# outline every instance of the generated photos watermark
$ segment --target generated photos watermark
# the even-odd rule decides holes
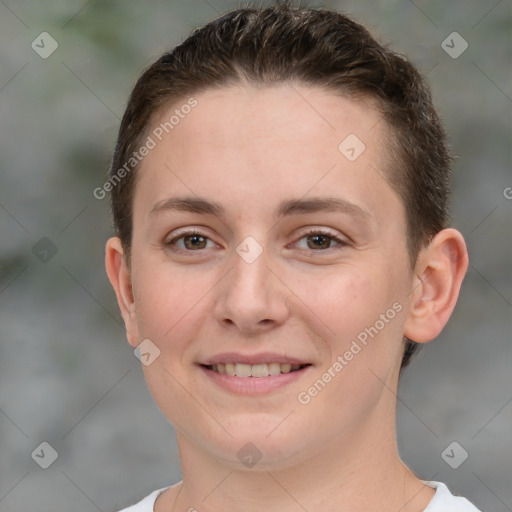
[[[173,113],[168,120],[161,123],[154,129],[137,151],[133,151],[131,155],[124,164],[113,174],[109,178],[101,187],[98,187],[93,190],[93,195],[96,199],[101,200],[119,184],[158,144],[168,134],[198,105],[198,101],[191,96],[186,103],[182,104],[180,108],[175,109]]]
[[[378,335],[395,316],[402,311],[403,307],[401,303],[396,300],[392,305],[385,313],[381,314],[374,324],[362,330],[352,342],[348,350],[345,351],[343,355],[338,355],[333,364],[307,389],[298,393],[297,398],[300,404],[305,405],[309,404],[313,398],[317,396],[326,386],[331,381],[367,346],[369,341]]]

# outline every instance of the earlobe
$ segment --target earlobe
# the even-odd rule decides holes
[[[106,271],[111,284],[114,289],[117,299],[121,314],[123,318],[129,343],[133,346],[137,346],[139,342],[135,304],[130,273],[126,260],[120,239],[117,237],[113,237],[108,240],[106,245],[105,262]]]
[[[431,341],[442,331],[452,313],[458,298],[461,285],[468,266],[468,257],[466,245],[460,232],[451,228],[440,231],[419,255],[415,270],[415,279],[409,296],[410,304],[408,316],[405,326],[404,335],[411,340],[420,343]]]

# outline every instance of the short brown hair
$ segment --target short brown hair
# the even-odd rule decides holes
[[[446,141],[446,135],[433,105],[429,88],[424,79],[408,59],[379,44],[366,28],[340,13],[322,9],[296,8],[286,2],[265,8],[243,8],[232,11],[196,30],[181,44],[163,55],[141,75],[132,92],[121,124],[110,171],[111,180],[143,142],[154,118],[163,108],[206,89],[246,83],[262,86],[294,81],[310,86],[320,87],[347,97],[373,99],[390,128],[389,147],[385,177],[401,198],[405,206],[407,225],[407,243],[411,264],[415,262],[418,253],[448,222],[448,202],[451,160]],[[132,212],[137,166],[112,185],[111,206],[116,231],[129,260],[132,232]],[[406,343],[401,368],[407,365],[418,344],[406,339]]]

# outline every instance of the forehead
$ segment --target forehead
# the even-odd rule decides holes
[[[270,87],[238,86],[209,89],[194,96],[195,108],[183,108],[191,102],[187,98],[158,113],[149,132],[156,145],[141,163],[135,199],[134,218],[138,212],[145,215],[154,204],[173,194],[228,199],[233,204],[239,203],[255,211],[272,209],[276,197],[291,199],[303,196],[314,189],[315,195],[330,194],[336,190],[347,195],[365,195],[370,205],[379,201],[380,188],[389,186],[383,178],[383,163],[385,159],[384,123],[372,100],[354,100],[323,89],[294,84],[282,84]]]
[[[228,149],[236,151],[243,142],[244,155],[251,150],[262,151],[261,143],[280,149],[282,142],[306,141],[310,143],[302,147],[304,155],[308,152],[308,148],[321,141],[325,147],[330,147],[338,157],[338,145],[341,139],[352,131],[357,133],[360,139],[374,144],[379,136],[379,129],[373,130],[382,120],[375,106],[375,102],[369,98],[357,100],[335,94],[331,91],[317,87],[308,87],[299,84],[285,83],[272,86],[261,86],[245,85],[208,89],[195,96],[196,107],[180,119],[174,118],[179,122],[164,138],[175,140],[176,144],[182,143],[195,144],[197,152],[192,156],[199,158],[203,150]],[[172,117],[173,112],[179,111],[186,106],[188,99],[184,98],[159,114],[153,124],[157,129]],[[298,144],[293,144],[295,151],[299,150]]]

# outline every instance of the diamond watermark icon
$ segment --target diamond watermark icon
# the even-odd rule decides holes
[[[349,161],[353,162],[365,151],[366,147],[364,143],[354,134],[350,134],[339,144],[338,149]]]
[[[58,250],[56,245],[47,237],[42,237],[32,248],[32,252],[42,263],[46,263],[51,260]]]
[[[58,457],[58,453],[50,444],[46,442],[42,442],[31,454],[32,459],[38,464],[41,468],[46,469],[52,465]]]
[[[46,59],[50,57],[57,49],[59,45],[57,41],[47,32],[42,32],[32,41],[31,46],[32,48],[41,58]]]
[[[145,339],[134,349],[134,355],[141,361],[143,365],[148,366],[154,362],[160,355],[160,349],[149,339]]]
[[[251,263],[255,261],[259,257],[263,251],[263,247],[251,236],[248,236],[237,246],[236,251],[247,263]]]
[[[261,451],[252,443],[248,441],[237,453],[237,457],[246,467],[251,468],[261,459],[262,455]]]
[[[459,58],[467,49],[469,45],[467,41],[457,32],[452,32],[441,44],[442,49],[453,59]]]
[[[442,459],[453,469],[457,469],[468,457],[468,453],[458,442],[454,441],[445,448],[441,454]]]

